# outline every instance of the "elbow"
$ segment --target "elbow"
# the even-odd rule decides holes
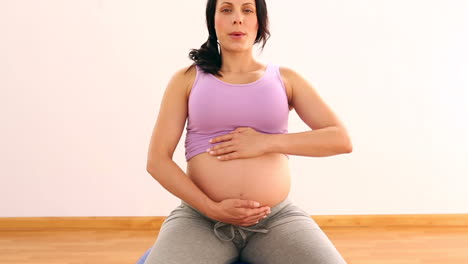
[[[150,174],[154,179],[155,171],[155,167],[149,166],[147,166],[146,169],[147,173]]]
[[[160,176],[160,171],[159,173],[158,168],[160,167],[152,165],[147,165],[146,169],[148,174],[153,178],[159,181],[157,177],[158,177],[159,174]]]
[[[160,161],[157,162],[159,163],[152,162],[147,163],[147,164],[146,168],[147,172],[151,174],[152,173],[158,168],[160,167]]]
[[[147,165],[146,170],[149,174],[150,173],[154,170],[152,167],[148,166]]]
[[[172,161],[172,157],[165,155],[158,155],[156,156],[154,155],[149,158],[148,157],[146,168],[147,172],[151,174],[151,173],[155,172],[156,169],[171,161]]]
[[[351,153],[353,149],[353,147],[351,143],[350,143],[346,145],[345,144],[344,153]]]
[[[336,154],[342,154],[351,153],[352,151],[352,145],[348,144],[340,143],[336,148]]]
[[[343,144],[343,148],[345,153],[351,153],[353,150],[353,146],[351,141],[349,137],[347,136],[346,135],[345,140]]]
[[[353,146],[350,138],[345,129],[344,130],[343,128],[341,137],[342,139],[341,144],[343,153],[351,153],[353,150]]]
[[[156,162],[152,161],[150,163],[149,159],[146,166],[146,171],[151,174],[154,172],[156,167],[159,167],[154,163]]]

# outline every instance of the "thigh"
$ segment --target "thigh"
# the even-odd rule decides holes
[[[214,227],[212,222],[201,214],[182,204],[175,208],[165,220],[162,225],[156,241],[144,264],[229,264],[235,261],[238,257],[238,251],[234,244],[230,241],[222,241],[218,239],[214,233]]]
[[[289,204],[285,208],[275,215],[265,223],[266,227],[269,231],[265,234],[260,233],[253,235],[244,248],[241,253],[241,259],[254,264],[306,263],[313,264],[345,264],[346,262],[336,248],[314,220],[303,210],[293,204]]]

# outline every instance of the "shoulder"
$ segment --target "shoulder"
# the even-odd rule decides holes
[[[280,73],[284,80],[290,84],[290,85],[294,83],[298,80],[302,78],[300,74],[296,71],[289,67],[280,65],[279,68]]]
[[[313,88],[311,83],[301,74],[297,71],[285,66],[279,66],[279,68],[280,74],[285,82],[291,87],[292,91],[301,88],[305,86],[309,86]]]
[[[293,98],[294,90],[294,84],[298,83],[298,81],[302,78],[300,74],[296,71],[289,67],[281,65],[278,65],[278,68],[288,94],[288,100],[291,105],[291,103]]]
[[[194,65],[190,65],[182,67],[181,67],[176,70],[173,74],[171,80],[171,82],[175,83],[177,87],[184,90],[187,97],[190,91],[190,89],[196,77],[197,71],[196,66]]]

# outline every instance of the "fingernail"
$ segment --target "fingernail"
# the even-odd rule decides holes
[[[268,216],[266,215],[262,218],[266,218]]]
[[[256,202],[254,204],[255,207],[259,207],[260,205],[260,203]]]

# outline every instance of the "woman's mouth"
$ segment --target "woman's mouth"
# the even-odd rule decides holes
[[[240,39],[244,37],[245,35],[246,34],[238,33],[232,33],[234,34],[229,34],[230,37],[234,39]]]

